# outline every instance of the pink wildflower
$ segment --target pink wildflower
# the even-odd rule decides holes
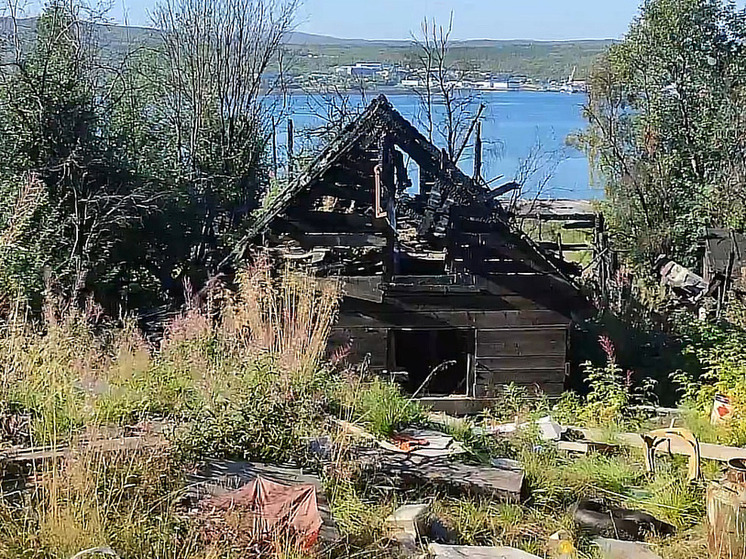
[[[607,356],[609,361],[615,361],[615,348],[611,339],[607,336],[603,335],[599,337],[599,342],[602,349]]]

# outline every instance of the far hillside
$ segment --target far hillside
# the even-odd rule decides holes
[[[483,40],[455,41],[452,46],[453,59],[461,68],[488,72],[517,74],[538,81],[565,81],[575,67],[578,79],[586,77],[593,62],[613,41],[608,40],[548,41],[512,40],[508,41]],[[287,44],[294,73],[316,72],[328,73],[338,66],[350,65],[362,61],[372,61],[400,65],[415,64],[416,51],[410,41],[371,41],[356,39],[346,39],[295,32],[288,35]],[[138,46],[151,46],[155,44],[156,30],[142,27],[94,24],[100,46],[116,56]],[[0,18],[0,33],[6,37],[13,31],[8,18]],[[22,34],[29,31],[35,24],[35,18],[21,20],[20,30]]]
[[[608,40],[551,41],[513,40],[509,41],[474,40],[453,42],[451,49],[455,62],[467,69],[522,75],[538,81],[566,81],[573,69],[577,67],[576,76],[581,79],[587,76],[593,63],[614,41]],[[324,73],[337,66],[342,66],[361,61],[372,61],[404,65],[408,63],[415,65],[416,51],[410,41],[372,41],[350,40],[296,33],[288,41],[292,53],[296,55],[295,62],[305,71]]]

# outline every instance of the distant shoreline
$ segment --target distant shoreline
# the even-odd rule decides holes
[[[398,95],[417,95],[425,92],[409,88],[404,88],[397,86],[390,86],[386,87],[377,87],[363,90],[359,89],[340,89],[333,91],[326,90],[321,88],[313,89],[290,88],[288,92],[292,94],[304,94],[308,95],[327,94],[359,95],[366,94],[374,95],[383,94],[391,96]],[[468,89],[464,88],[459,90],[465,92],[476,94],[495,94],[518,93],[530,93],[555,94],[568,96],[587,97],[588,92],[576,92],[572,93],[551,89],[514,89],[508,90],[486,89]],[[434,97],[439,96],[435,92]]]

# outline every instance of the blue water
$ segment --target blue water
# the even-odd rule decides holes
[[[582,131],[586,125],[582,115],[582,106],[586,99],[584,95],[546,92],[522,92],[491,92],[481,94],[477,102],[486,104],[483,121],[483,177],[495,186],[517,178],[524,186],[523,195],[527,197],[540,193],[542,197],[580,199],[600,198],[603,194],[601,189],[591,187],[588,160],[584,154],[566,143],[568,135]],[[318,127],[324,120],[321,99],[296,94],[292,99],[292,114],[298,129]],[[419,102],[415,95],[404,93],[386,95],[400,113],[424,131]],[[469,175],[473,170],[472,147],[468,147],[458,165]],[[370,101],[371,97],[364,99],[359,95],[352,95],[349,102],[359,107]],[[527,176],[519,171],[528,165],[535,170]],[[444,144],[436,138],[436,145]]]

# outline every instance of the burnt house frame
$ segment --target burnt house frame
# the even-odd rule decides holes
[[[251,246],[263,245],[283,258],[299,261],[319,275],[343,278],[345,296],[330,344],[336,347],[350,345],[351,359],[368,360],[371,370],[403,376],[411,393],[481,399],[494,396],[508,383],[537,387],[550,395],[562,392],[567,373],[569,329],[575,312],[589,307],[572,278],[573,267],[543,250],[512,225],[494,190],[464,174],[447,156],[398,113],[384,96],[380,96],[279,193],[234,251],[232,259],[244,259]],[[419,167],[419,184],[413,190],[406,163],[407,156]]]

